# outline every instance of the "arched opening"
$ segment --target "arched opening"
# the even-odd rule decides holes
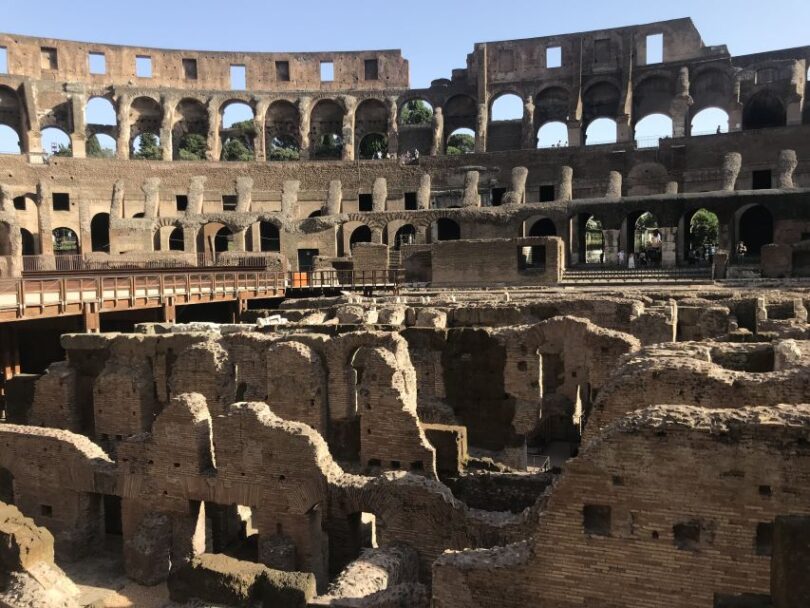
[[[547,88],[536,95],[535,99],[534,120],[535,128],[538,130],[547,124],[552,123],[561,123],[565,124],[569,117],[569,111],[570,103],[568,90],[557,86]],[[556,138],[561,140],[561,135]]]
[[[714,108],[725,109],[733,97],[733,87],[731,78],[727,73],[718,69],[711,68],[696,73],[691,79],[689,91],[693,101],[690,111],[695,116],[705,109]],[[716,133],[716,124],[714,128]]]
[[[109,253],[110,249],[110,217],[108,213],[97,213],[91,220],[91,247],[93,252],[105,252]]]
[[[268,160],[273,161],[298,160],[300,156],[299,127],[299,112],[296,105],[286,100],[279,100],[272,103],[267,110],[265,124],[266,138],[266,155]]]
[[[43,153],[47,156],[51,156],[68,157],[72,156],[71,140],[67,133],[58,127],[47,127],[41,130],[41,138]]]
[[[518,95],[507,93],[499,96],[492,101],[490,112],[490,118],[491,122],[518,120],[522,120],[523,114],[523,101]]]
[[[198,233],[197,242],[197,249],[209,256],[216,252],[229,251],[233,243],[233,232],[223,224],[219,222],[209,222],[201,227]]]
[[[472,129],[466,128],[459,128],[452,132],[448,138],[446,144],[446,155],[457,155],[473,153],[475,150],[475,133]]]
[[[262,221],[259,226],[260,238],[260,251],[265,252],[280,252],[280,233],[278,227],[274,224],[266,221]]]
[[[761,205],[754,205],[746,208],[739,215],[737,241],[735,248],[736,258],[738,262],[742,263],[748,260],[754,261],[758,260],[763,246],[773,242],[773,217],[770,211]]]
[[[0,85],[0,153],[7,153],[18,154],[22,152],[22,146],[19,135],[23,127],[20,101],[16,92],[9,87]]]
[[[637,211],[630,214],[626,220],[626,242],[628,261],[628,267],[640,267],[660,265],[661,259],[661,235],[657,218],[652,213],[645,211]],[[633,260],[629,259],[632,254]]]
[[[65,227],[56,227],[52,232],[54,255],[63,255],[78,254],[80,250],[79,240],[77,235],[72,229]]]
[[[431,224],[431,242],[451,240],[459,240],[461,237],[461,233],[459,224],[453,220],[448,218],[440,218]]]
[[[34,236],[31,232],[24,228],[20,228],[22,247],[22,255],[36,255],[36,248]]]
[[[350,246],[352,250],[357,243],[369,243],[372,241],[372,237],[371,230],[368,226],[363,225],[356,228],[351,234],[349,242]]]
[[[388,141],[386,136],[378,133],[372,133],[364,136],[360,141],[359,152],[360,159],[366,160],[373,159],[381,159],[386,157],[388,153]]]
[[[537,148],[547,148],[568,147],[568,132],[567,125],[562,122],[550,122],[541,126],[537,135]]]
[[[434,114],[432,105],[424,99],[410,99],[403,104],[399,111],[399,122],[400,126],[410,127],[419,126],[431,126]]]
[[[410,224],[405,224],[399,228],[395,234],[394,245],[395,249],[399,250],[402,245],[411,244],[415,243],[416,237],[416,230],[414,226]]]
[[[706,108],[696,113],[692,119],[690,132],[692,136],[698,136],[712,134],[728,133],[729,127],[729,118],[728,113],[721,109],[716,107]]]
[[[607,129],[607,123],[600,122],[596,119],[615,119],[619,114],[619,106],[621,95],[617,86],[610,82],[601,81],[592,85],[584,91],[582,105],[582,115],[583,123],[588,126],[586,133],[586,144],[615,143],[615,120],[613,120],[613,135],[610,135],[610,131],[605,132],[601,129]]]
[[[218,230],[214,238],[214,251],[218,253],[232,250],[234,247],[234,235],[230,228],[224,226]]]
[[[254,111],[247,103],[236,101],[224,103],[221,109],[221,122],[220,137],[222,142],[221,161],[249,161],[254,159],[254,139],[256,135],[256,129],[254,119]]]
[[[465,95],[456,95],[446,101],[443,108],[444,124],[444,137],[446,142],[452,133],[461,128],[466,128],[473,132],[475,131],[477,124],[477,106],[476,102],[472,97]]]
[[[633,89],[633,115],[636,119],[655,115],[663,115],[668,116],[674,96],[674,78],[654,75],[643,79]]]
[[[369,99],[360,103],[355,110],[355,141],[360,143],[360,158],[384,157],[387,152],[388,110],[384,102],[376,99]],[[373,135],[377,136],[366,141],[367,136]],[[365,143],[366,148],[362,147]]]
[[[636,123],[635,130],[635,139],[637,147],[644,148],[658,147],[661,139],[671,138],[673,134],[673,124],[672,120],[669,116],[662,114],[652,114],[645,117]]]
[[[548,218],[541,218],[534,222],[528,232],[527,236],[532,237],[539,237],[556,236],[557,234],[556,227],[553,221]]]
[[[5,154],[22,154],[22,148],[20,138],[16,130],[9,126],[4,124],[0,124],[0,153]]]
[[[321,209],[317,209],[308,215],[308,218],[313,218],[320,217],[323,215],[323,211]]]
[[[117,117],[114,105],[111,100],[103,97],[92,97],[88,102],[85,109],[85,120],[87,125],[108,126],[117,126]]]
[[[156,100],[148,97],[137,97],[130,106],[129,117],[131,128],[131,137],[130,152],[132,158],[148,160],[160,160],[162,156],[159,137],[163,116],[162,108]]]
[[[176,160],[205,160],[207,151],[207,135],[209,127],[208,113],[204,104],[197,99],[185,98],[178,103],[175,110],[175,114],[178,118],[173,127],[173,135],[172,139],[174,151],[172,156]]]
[[[719,221],[716,214],[704,208],[693,211],[691,216],[687,215],[687,228],[685,254],[686,261],[690,264],[712,264],[713,256],[717,246],[719,237]]]
[[[314,159],[338,159],[342,157],[343,143],[342,131],[344,111],[343,107],[335,101],[330,99],[324,99],[317,102],[312,110],[310,119],[311,131],[310,137],[313,148],[311,156]]]
[[[113,137],[104,133],[96,133],[88,138],[86,142],[86,156],[89,158],[114,158],[116,153],[117,143]]]
[[[604,262],[604,239],[602,223],[599,219],[587,213],[583,213],[576,216],[576,221],[577,237],[576,241],[579,253],[579,259],[581,263],[590,264],[600,264]]]
[[[769,128],[785,126],[787,120],[785,107],[779,97],[771,91],[767,89],[763,89],[748,100],[743,109],[743,129],[752,129]]]
[[[168,243],[170,251],[185,251],[185,246],[183,229],[181,227],[177,227],[172,230],[169,236]]]
[[[615,120],[608,118],[599,118],[590,123],[587,128],[585,134],[585,141],[586,145],[614,144],[617,142],[617,124]]]

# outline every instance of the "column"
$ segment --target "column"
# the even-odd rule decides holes
[[[207,105],[208,117],[208,125],[207,144],[206,159],[210,161],[220,160],[221,153],[220,124],[220,115],[218,106],[218,102],[216,98],[210,98]]]
[[[441,107],[437,106],[434,111],[432,126],[433,130],[433,136],[430,154],[433,156],[444,155],[444,126],[443,111]]]
[[[254,222],[249,228],[251,236],[251,252],[261,252],[261,243],[260,222]]]
[[[37,200],[36,202],[38,210],[38,228],[40,247],[39,251],[41,255],[54,256],[51,217],[51,210],[50,190],[42,181],[37,184]]]
[[[429,227],[426,225],[417,225],[416,228],[415,244],[428,244],[428,231]]]
[[[355,135],[355,111],[357,103],[356,99],[352,96],[343,96],[344,111],[342,131],[343,145],[342,160],[355,160],[355,147],[354,143]]]
[[[117,112],[117,118],[118,128],[116,157],[121,160],[126,160],[130,158],[130,149],[131,127],[129,120],[129,113],[131,101],[129,95],[120,95],[118,99]]]
[[[661,265],[665,268],[671,268],[677,266],[677,227],[660,227],[659,231],[661,235]]]
[[[631,122],[631,118],[629,114],[624,114],[616,117],[617,129],[617,142],[622,143],[634,141],[634,134]]]
[[[583,138],[582,125],[582,120],[570,120],[566,122],[568,134],[568,147],[581,147]]]
[[[247,228],[243,228],[234,232],[233,238],[234,250],[241,252],[246,252],[246,236]]]
[[[254,126],[256,130],[256,134],[254,138],[254,157],[256,161],[266,161],[266,115],[269,103],[264,99],[255,100],[254,107],[255,114],[254,119]]]
[[[620,230],[615,229],[602,230],[604,247],[604,264],[613,266],[618,265],[619,240]]]
[[[398,99],[392,96],[387,98],[388,110],[388,152],[394,155],[398,153],[399,145],[398,140],[399,136],[398,125]]]
[[[86,97],[83,95],[75,94],[70,96],[70,101],[72,120],[72,129],[70,137],[71,141],[72,155],[75,158],[86,158],[86,130],[84,111],[86,104]]]
[[[173,161],[173,139],[174,105],[172,98],[164,96],[161,101],[162,111],[163,114],[161,123],[160,134],[160,144],[162,152],[162,161]]]
[[[311,101],[311,97],[301,97],[298,102],[299,120],[299,130],[300,156],[301,160],[307,160],[310,155],[310,132],[311,124],[310,119]]]
[[[478,110],[477,114],[475,138],[475,153],[482,153],[486,152],[487,146],[487,141],[488,121],[489,117],[488,106],[486,103],[478,104]]]
[[[537,142],[536,133],[534,127],[534,110],[535,108],[532,96],[528,96],[524,99],[522,123],[522,147],[525,149],[535,149],[537,146]]]

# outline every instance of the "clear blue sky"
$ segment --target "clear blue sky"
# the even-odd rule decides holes
[[[707,45],[727,44],[732,54],[743,54],[810,44],[810,0],[699,0],[672,2],[628,0],[582,0],[578,2],[510,0],[396,0],[301,0],[280,2],[276,0],[132,0],[0,0],[0,31],[56,38],[181,49],[265,51],[321,51],[401,48],[410,65],[412,87],[427,87],[432,79],[450,76],[452,68],[464,67],[466,57],[476,42],[569,33],[692,16]]]

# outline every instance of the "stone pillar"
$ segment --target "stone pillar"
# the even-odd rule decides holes
[[[622,175],[617,171],[611,171],[609,175],[607,188],[605,198],[612,199],[620,199],[622,195]]]
[[[322,208],[322,215],[337,215],[341,213],[342,199],[342,182],[339,180],[331,180],[329,184],[329,188],[325,207]]]
[[[254,103],[255,113],[253,122],[256,133],[253,141],[254,147],[254,159],[257,161],[266,161],[266,115],[269,104],[265,99],[254,99]]]
[[[241,176],[236,178],[235,183],[235,187],[237,194],[237,204],[236,211],[242,213],[247,213],[251,212],[253,179],[246,176]]]
[[[355,160],[355,110],[358,102],[354,96],[343,96],[343,102],[345,110],[343,121],[342,131],[343,143],[342,160],[347,161]]]
[[[247,228],[242,228],[234,232],[233,242],[235,251],[246,252],[246,236]]]
[[[247,229],[250,231],[251,241],[251,252],[261,252],[261,237],[260,222],[255,222]]]
[[[445,150],[444,145],[444,122],[442,107],[438,106],[434,109],[433,122],[433,136],[430,154],[434,156],[443,155]]]
[[[522,147],[525,149],[535,149],[537,146],[537,134],[534,128],[534,115],[535,105],[531,95],[524,98],[522,122]]]
[[[118,128],[116,150],[116,158],[122,160],[126,160],[130,158],[130,149],[131,127],[129,119],[129,115],[131,100],[130,95],[123,94],[118,97],[117,115]]]
[[[462,202],[462,207],[481,207],[481,202],[480,195],[478,190],[479,180],[479,171],[467,171],[465,177],[464,192]]]
[[[617,142],[621,143],[634,142],[634,132],[631,123],[631,118],[629,114],[623,114],[616,117],[617,129]]]
[[[803,121],[803,108],[806,103],[805,96],[805,90],[807,70],[805,64],[805,60],[793,60],[792,65],[792,73],[789,93],[787,97],[786,116],[786,125],[793,126],[801,125]]]
[[[194,224],[183,224],[182,226],[184,243],[184,251],[190,253],[196,253],[198,250],[197,236],[201,226]],[[203,244],[202,252],[206,251]]]
[[[568,142],[568,147],[580,147],[582,144],[582,120],[567,120]]]
[[[209,98],[207,106],[208,120],[208,128],[206,152],[206,160],[213,161],[220,160],[221,155],[220,118],[220,113],[218,107],[218,101],[214,98]]]
[[[777,172],[776,187],[782,189],[794,189],[794,185],[793,174],[798,164],[796,152],[793,150],[781,150],[779,156],[777,166]]]
[[[740,74],[738,73],[735,77],[733,88],[733,101],[728,108],[729,118],[729,132],[736,132],[742,130],[742,121],[743,105],[741,99],[741,85]]]
[[[87,100],[85,95],[74,94],[70,96],[70,103],[73,129],[70,136],[71,142],[72,156],[75,158],[86,158],[86,129],[85,116],[84,112]]]
[[[483,103],[478,105],[476,124],[475,143],[475,153],[485,153],[487,149],[487,137],[489,113],[487,103]]]
[[[430,208],[431,184],[431,176],[427,172],[421,175],[419,187],[417,191],[417,209],[421,210]]]
[[[299,124],[300,160],[307,160],[310,155],[310,128],[311,124],[310,117],[311,105],[312,101],[310,97],[305,96],[298,99]]]
[[[174,104],[171,98],[164,96],[161,101],[162,110],[163,114],[161,123],[160,134],[160,143],[163,161],[173,161],[173,133],[174,111]]]
[[[569,166],[561,166],[558,180],[556,201],[570,201],[573,199],[573,169]]]
[[[388,152],[393,155],[398,153],[399,144],[398,115],[398,111],[397,98],[393,96],[389,96],[386,101],[388,108],[388,131],[387,135],[388,141]]]
[[[377,244],[383,244],[383,232],[382,228],[376,226],[371,228],[371,242]]]
[[[511,176],[511,190],[504,195],[503,204],[508,205],[520,205],[525,203],[526,193],[526,183],[528,175],[528,169],[525,167],[514,167]]]
[[[665,268],[671,268],[677,266],[677,227],[659,227],[659,232],[661,236],[661,265]]]
[[[676,181],[668,181],[665,186],[665,194],[671,195],[675,195],[679,193],[679,183]]]
[[[50,197],[50,190],[44,181],[39,181],[37,185],[38,228],[40,249],[39,250],[41,255],[54,255],[51,216],[52,211]]]
[[[298,197],[300,186],[300,181],[296,180],[284,180],[282,187],[282,215],[289,218],[294,218],[297,211]]]
[[[387,190],[387,182],[385,178],[380,177],[375,179],[372,191],[372,210],[376,212],[382,212],[386,210],[386,204],[388,191]]]
[[[678,90],[670,106],[670,115],[672,119],[673,129],[673,137],[683,137],[688,136],[690,132],[689,115],[689,109],[693,102],[689,92],[690,86],[689,71],[688,67],[684,66],[679,70],[678,86]]]
[[[724,156],[721,170],[722,176],[722,191],[734,191],[736,186],[736,182],[741,169],[742,161],[741,153],[731,152]]]
[[[150,219],[157,218],[159,209],[159,191],[161,180],[157,177],[150,177],[145,180],[141,188],[145,198],[144,201],[144,217]]]
[[[604,263],[608,265],[618,265],[618,257],[620,230],[616,229],[606,229],[602,231],[604,246]]]
[[[188,194],[188,203],[186,213],[188,215],[198,215],[202,213],[203,207],[204,189],[206,180],[206,176],[193,176],[190,180],[190,184]]]

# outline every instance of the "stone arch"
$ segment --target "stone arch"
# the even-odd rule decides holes
[[[770,89],[765,88],[760,91],[747,100],[743,108],[743,130],[778,127],[786,125],[787,117],[785,106],[780,97]]]
[[[90,96],[85,108],[85,121],[87,128],[88,136],[97,132],[107,132],[105,129],[98,131],[97,127],[117,127],[117,115],[114,103],[111,97],[102,95]]]
[[[656,113],[647,115],[636,123],[634,129],[634,137],[638,148],[658,147],[661,139],[671,138],[673,135],[673,119],[667,114]]]
[[[370,134],[379,134],[386,139],[389,127],[388,122],[388,109],[383,101],[372,98],[361,101],[357,106],[355,110],[355,141],[360,142],[366,136]]]
[[[0,154],[22,154],[22,142],[19,134],[17,130],[10,126],[5,124],[0,124]]]
[[[292,101],[281,99],[271,103],[267,110],[265,117],[265,130],[266,152],[268,160],[273,160],[278,154],[273,152],[279,149],[288,149],[300,152],[300,133],[299,129],[300,115],[298,108]]]
[[[733,83],[731,77],[725,72],[716,68],[712,68],[694,72],[691,78],[690,87],[690,94],[693,100],[693,104],[690,108],[690,114],[694,116],[701,111],[710,107],[716,107],[728,112],[733,97]]]
[[[368,243],[372,242],[372,233],[371,228],[367,225],[360,225],[352,231],[349,240],[349,246],[351,250],[358,243]]]
[[[774,218],[770,210],[761,205],[754,204],[745,206],[738,209],[735,215],[736,221],[736,229],[735,233],[737,237],[734,246],[734,251],[737,252],[740,242],[744,242],[747,250],[745,257],[758,259],[763,246],[772,243],[774,238]]]
[[[72,156],[72,142],[69,133],[65,130],[56,126],[49,126],[41,129],[41,137],[43,152],[47,155],[59,155]]]
[[[627,215],[623,222],[623,242],[619,246],[629,255],[636,254],[636,266],[643,265],[638,257],[644,254],[644,258],[653,265],[660,264],[661,243],[660,222],[656,215],[649,211],[641,209],[634,211]]]
[[[572,228],[571,250],[572,259],[575,255],[579,263],[589,264],[600,263],[604,260],[605,246],[602,221],[590,212],[584,211],[571,218]]]
[[[223,102],[219,107],[220,122],[221,160],[234,160],[227,157],[229,142],[238,142],[252,154],[254,153],[255,120],[255,109],[251,103],[238,98],[232,98]]]
[[[20,228],[21,242],[21,255],[36,255],[36,241],[34,236],[31,232],[24,228]]]
[[[176,119],[172,129],[172,140],[175,160],[179,159],[179,151],[188,136],[193,135],[207,138],[209,127],[209,121],[207,108],[203,102],[194,98],[183,98],[177,105],[175,109],[175,115]]]
[[[81,252],[81,247],[78,235],[71,228],[65,227],[57,227],[52,230],[53,246],[54,254],[58,255],[77,254]]]
[[[259,221],[259,251],[266,252],[278,252],[281,250],[280,231],[278,226],[272,222],[264,221]]]
[[[664,192],[666,185],[669,180],[669,173],[667,169],[663,164],[652,162],[645,162],[634,165],[629,172],[626,180],[627,192],[630,196],[652,195]]]
[[[393,247],[397,250],[399,250],[403,244],[412,244],[416,242],[417,234],[416,227],[412,224],[404,224],[398,228],[394,236]]]
[[[0,85],[0,124],[9,130],[13,131],[14,135],[8,133],[4,134],[0,133],[0,152],[17,153],[23,152],[23,147],[21,135],[23,131],[23,124],[21,106],[18,94],[14,90],[9,87]],[[13,139],[16,135],[16,152]]]
[[[491,99],[489,106],[489,118],[490,122],[496,122],[517,120],[521,120],[523,115],[523,99],[516,91],[509,89],[500,92]]]
[[[44,114],[40,116],[39,125],[41,131],[47,128],[52,127],[58,128],[66,134],[70,133],[72,129],[72,113],[69,101],[65,99],[47,108]]]
[[[602,80],[591,84],[585,90],[583,94],[582,104],[582,113],[583,125],[586,129],[590,123],[599,118],[608,118],[615,119],[619,112],[619,106],[621,95],[619,87],[615,84],[609,81]]]
[[[534,124],[535,130],[539,130],[546,124],[552,122],[560,122],[564,123],[569,119],[570,99],[569,91],[565,88],[561,86],[551,86],[540,91],[535,97],[534,102],[535,106],[534,111]]]
[[[398,122],[400,127],[420,127],[431,126],[434,110],[434,105],[427,98],[419,96],[408,96],[404,99],[400,98],[398,112]],[[411,109],[421,102],[429,112],[429,117],[426,112],[414,114]]]
[[[431,242],[435,242],[449,240],[459,240],[461,237],[461,230],[460,226],[455,220],[445,217],[440,217],[431,223],[429,231]]]
[[[692,115],[690,122],[690,135],[701,135],[708,134],[725,133],[729,131],[730,118],[728,112],[717,106],[709,106]]]
[[[679,223],[678,235],[682,235],[681,242],[680,259],[691,264],[711,264],[713,253],[719,243],[719,226],[720,222],[717,214],[704,207],[691,209],[685,212]]]
[[[91,238],[91,250],[95,252],[110,252],[110,214],[101,212],[96,214],[92,217],[90,226]]]
[[[312,159],[338,159],[342,156],[343,142],[343,121],[345,110],[343,106],[334,99],[319,99],[314,105],[310,114],[310,139],[312,148],[311,155]]]
[[[585,131],[585,141],[586,145],[595,145],[616,143],[618,139],[618,126],[615,119],[606,117],[602,117],[594,120],[589,123]]]
[[[564,122],[556,121],[547,122],[540,127],[537,132],[537,148],[543,148],[565,147],[569,146],[567,125]]]
[[[128,116],[130,125],[130,152],[136,152],[134,140],[145,133],[150,133],[159,139],[163,118],[163,110],[161,104],[156,100],[148,96],[139,96],[133,100],[130,106]]]
[[[633,120],[635,125],[646,117],[653,114],[661,114],[669,116],[671,103],[674,97],[674,82],[671,77],[654,74],[635,84],[633,92]]]
[[[444,137],[445,141],[455,131],[460,128],[467,128],[475,131],[477,126],[477,105],[474,99],[468,95],[458,94],[448,99],[443,106],[444,126]]]
[[[540,218],[533,222],[526,235],[530,237],[538,237],[557,236],[557,230],[554,222],[551,218],[543,217],[545,218]]]

